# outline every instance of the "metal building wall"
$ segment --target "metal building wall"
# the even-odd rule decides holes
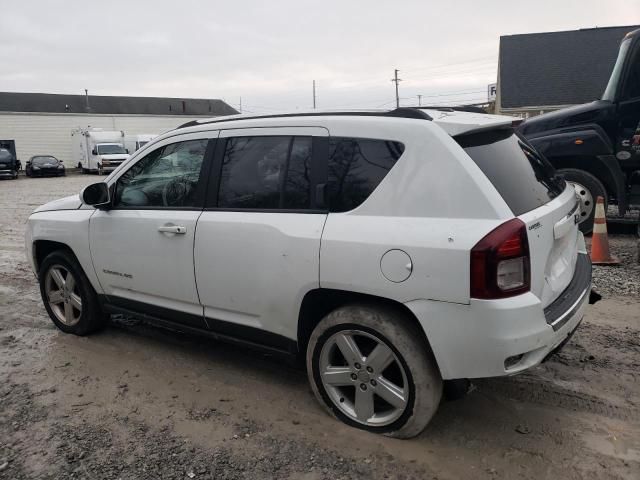
[[[159,134],[192,120],[205,117],[170,116],[134,116],[67,114],[7,113],[3,112],[0,116],[0,139],[13,139],[16,143],[16,152],[23,165],[31,156],[41,154],[51,154],[63,161],[68,168],[75,167],[72,163],[71,140],[71,129],[90,126],[110,130],[122,130],[127,134]]]

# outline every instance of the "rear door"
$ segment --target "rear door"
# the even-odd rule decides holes
[[[579,211],[574,189],[568,186],[555,172],[551,165],[509,127],[459,136],[455,138],[492,183],[516,216],[526,224],[531,258],[531,289],[546,307],[563,292],[573,277],[578,253],[585,253],[584,239],[578,228]]]
[[[206,208],[198,221],[194,252],[196,280],[208,327],[218,333],[286,350],[293,346],[297,337],[297,323],[300,304],[306,292],[319,286],[319,258],[320,240],[327,213],[316,204],[316,191],[322,188],[322,171],[318,168],[318,158],[326,154],[327,129],[280,127],[272,128],[238,129],[222,131],[217,146]]]

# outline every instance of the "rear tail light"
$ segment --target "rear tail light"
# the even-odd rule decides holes
[[[510,297],[524,293],[530,290],[530,260],[526,225],[520,220],[515,218],[497,227],[477,243],[471,251],[470,285],[471,297],[482,299],[494,299]]]

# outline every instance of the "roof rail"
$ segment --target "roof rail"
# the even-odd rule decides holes
[[[425,109],[441,111],[450,112],[455,111],[475,113],[487,113],[487,111],[480,107],[472,105],[461,105],[445,106],[441,105],[439,106],[428,106],[410,107],[417,109]]]
[[[347,111],[290,113],[235,117],[233,118],[218,117],[214,119],[201,121],[194,120],[179,126],[175,129],[180,129],[193,126],[213,124],[217,123],[244,120],[271,118],[305,117],[310,116],[359,116],[390,117],[405,118],[427,120],[433,120],[426,112],[410,107],[401,107],[393,110],[376,112],[374,111]]]

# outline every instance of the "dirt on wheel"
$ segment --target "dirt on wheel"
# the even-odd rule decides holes
[[[62,178],[0,181],[0,474],[0,478],[17,479],[89,478],[94,479],[355,479],[428,479],[493,478],[640,479],[640,306],[635,237],[614,237],[611,248],[626,261],[622,267],[595,267],[594,278],[606,295],[601,302],[589,308],[580,328],[562,351],[531,371],[514,377],[474,380],[470,391],[463,399],[443,402],[426,430],[413,440],[397,440],[367,433],[345,426],[327,415],[314,399],[303,369],[268,356],[124,319],[115,319],[106,330],[86,338],[66,335],[56,329],[44,311],[36,280],[24,256],[24,223],[34,207],[52,199],[79,192],[84,185],[100,180],[97,176],[70,176]]]

